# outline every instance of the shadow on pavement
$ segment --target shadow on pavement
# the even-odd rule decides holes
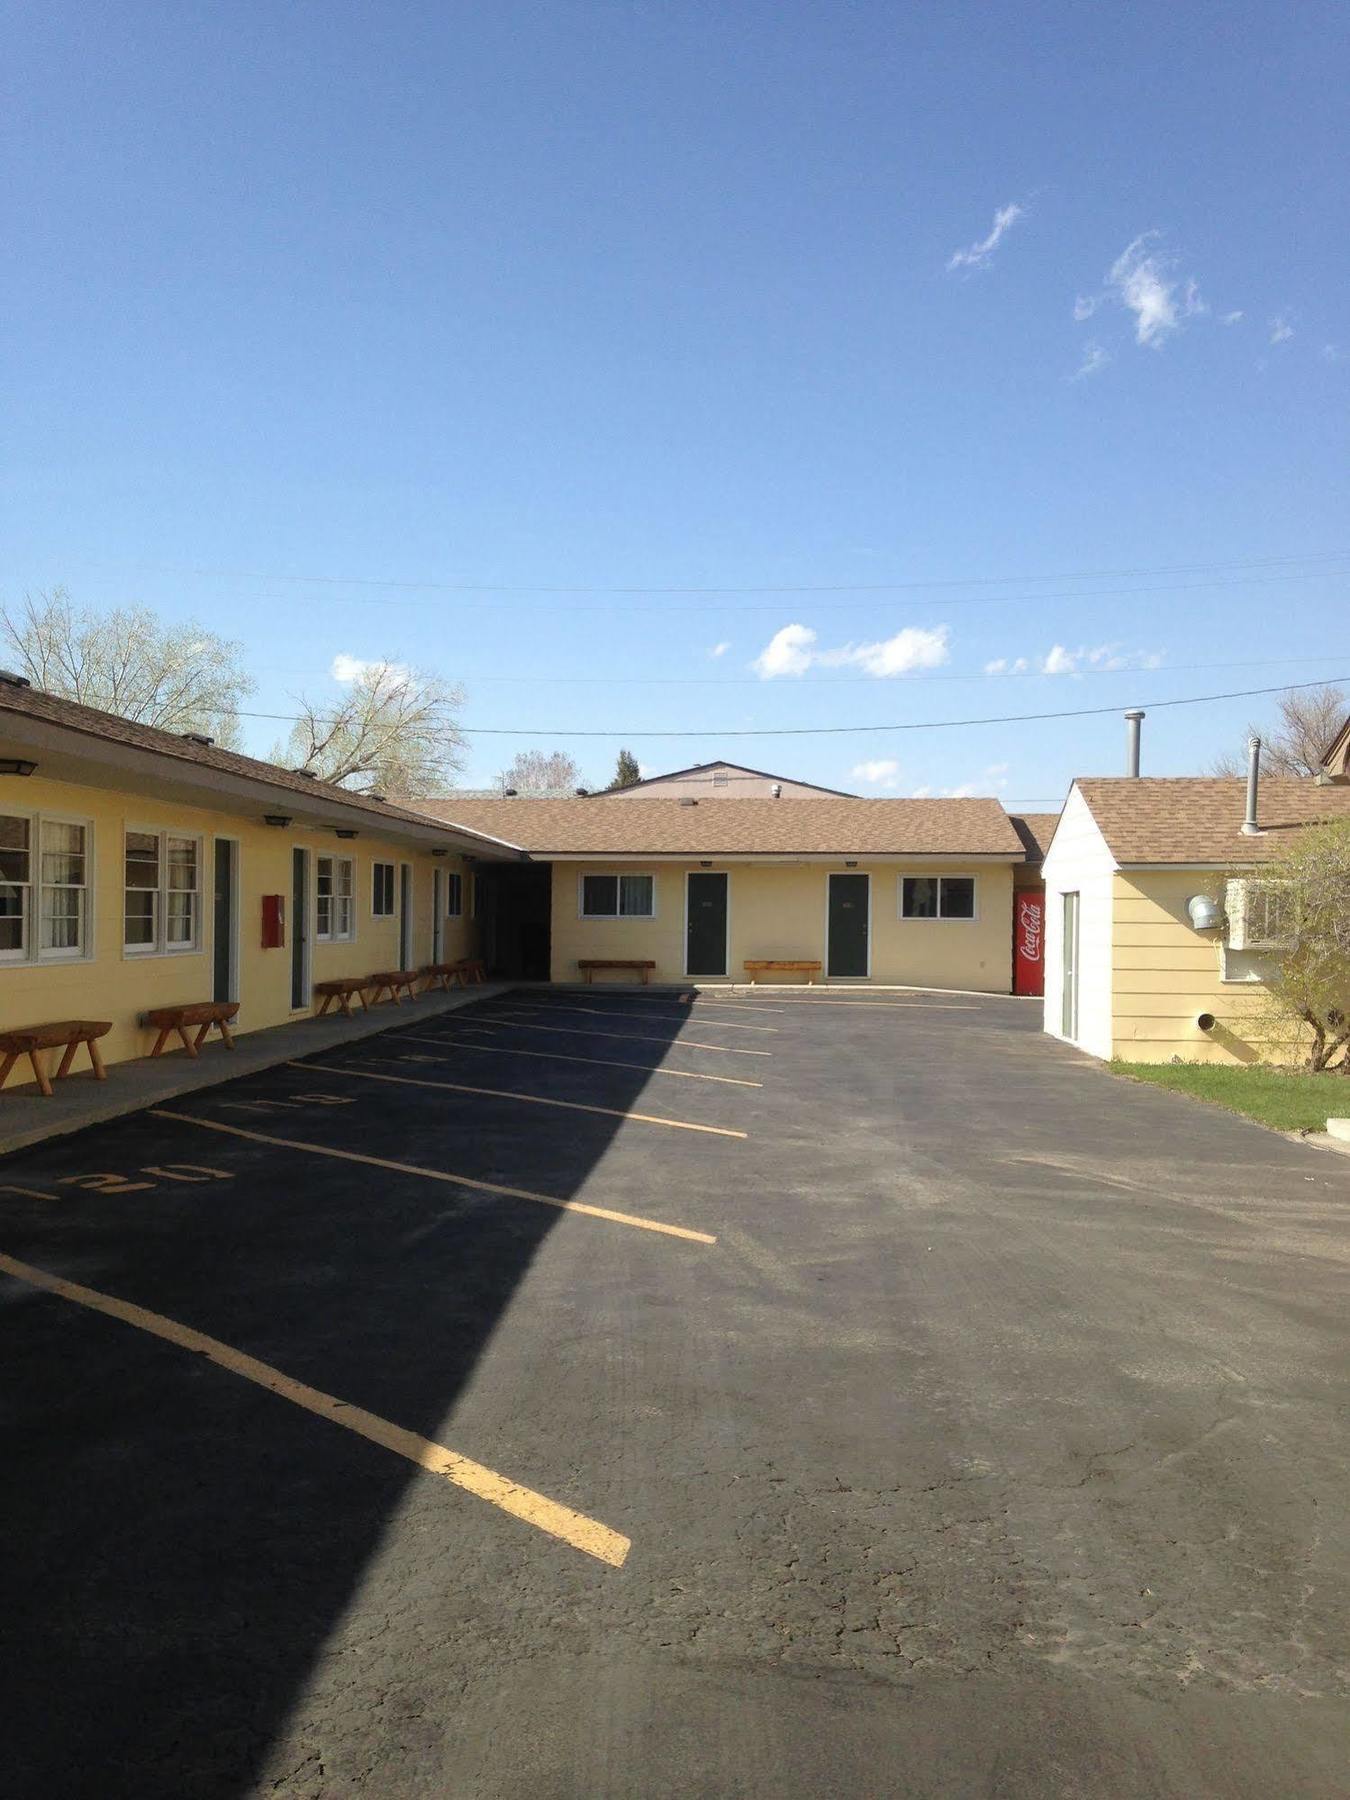
[[[7,1373],[0,1404],[6,1450],[0,1524],[7,1555],[0,1685],[7,1699],[3,1791],[10,1797],[191,1795],[202,1800],[246,1794],[415,1475],[412,1464],[181,1349],[0,1274],[0,1355]],[[447,1418],[503,1313],[562,1212],[401,1173],[163,1121],[142,1112],[0,1161],[0,1252],[205,1332],[335,1396],[495,1466],[492,1445],[460,1445]],[[293,1067],[255,1075],[170,1103],[175,1110],[281,1136],[572,1197],[613,1143],[618,1119],[328,1076]],[[531,1092],[583,1092],[584,1069],[487,1056],[464,1060],[456,1079]],[[501,1470],[587,1512],[586,1473],[539,1444],[532,1467]],[[446,1533],[534,1533],[470,1496],[447,1488],[438,1528]],[[650,1083],[644,1072],[603,1069],[603,1105],[624,1108]],[[644,1019],[641,1031],[670,1042],[681,1027],[676,1002]],[[394,1040],[377,1036],[343,1057],[379,1069]],[[636,1063],[659,1063],[661,1043],[618,1047]],[[547,1557],[579,1554],[540,1538]],[[59,1197],[28,1200],[16,1187]]]

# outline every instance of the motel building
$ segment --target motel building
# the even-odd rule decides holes
[[[45,694],[14,675],[0,674],[0,1033],[71,1020],[108,1021],[101,1054],[111,1064],[149,1054],[157,1037],[146,1012],[210,1001],[238,1001],[237,1033],[290,1023],[317,1010],[315,983],[480,957],[490,976],[516,981],[746,982],[748,961],[794,964],[753,978],[857,987],[907,985],[1007,994],[1013,991],[1014,894],[1038,896],[1040,847],[1026,820],[1015,824],[994,799],[862,799],[719,763],[611,793],[554,798],[455,796],[390,802]],[[622,966],[583,972],[585,962]]]

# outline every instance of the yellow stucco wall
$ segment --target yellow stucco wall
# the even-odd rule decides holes
[[[1239,1063],[1259,1060],[1258,1016],[1265,994],[1260,984],[1224,982],[1222,976],[1220,933],[1197,933],[1187,916],[1187,900],[1200,892],[1222,900],[1223,877],[1214,871],[1121,872],[1114,877],[1112,950],[1113,1054],[1128,1061],[1163,1062],[1178,1056],[1188,1061]],[[1212,1013],[1217,1022],[1212,1032],[1203,1031],[1195,1021],[1200,1013]]]
[[[947,987],[1006,993],[1011,985],[1012,865],[899,865],[862,862],[849,872],[841,864],[711,864],[729,875],[729,979],[745,981],[745,959],[826,959],[827,877],[831,870],[871,876],[871,983]],[[579,957],[655,959],[655,981],[679,981],[685,973],[685,877],[701,864],[666,865],[636,862],[553,864],[551,974],[554,981],[577,981]],[[905,874],[975,875],[977,918],[972,921],[899,919],[899,880]],[[651,873],[655,879],[655,918],[580,918],[580,878],[586,874]],[[804,978],[790,974],[782,979],[793,983]]]
[[[397,909],[398,863],[408,862],[413,869],[412,964],[426,963],[431,956],[433,869],[459,870],[467,912],[468,881],[464,863],[452,855],[438,858],[366,833],[346,842],[330,831],[269,828],[259,820],[36,778],[8,782],[0,796],[0,813],[43,814],[92,824],[91,954],[76,959],[0,962],[0,1028],[74,1017],[110,1019],[114,1028],[101,1043],[107,1060],[118,1061],[147,1053],[156,1035],[136,1025],[136,1014],[148,1008],[211,998],[213,981],[213,838],[230,836],[239,842],[239,1032],[252,1031],[291,1019],[291,852],[297,845],[311,850],[311,905],[316,855],[351,855],[354,860],[354,941],[312,942],[312,980],[398,966],[398,917],[373,917],[371,863],[393,861]],[[164,954],[130,953],[123,948],[125,830],[166,830],[202,838],[200,949]],[[286,896],[286,947],[261,949],[261,896],[274,893]],[[474,929],[467,917],[444,920],[443,956],[447,959],[472,953]]]

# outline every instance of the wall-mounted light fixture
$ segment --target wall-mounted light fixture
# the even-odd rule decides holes
[[[856,860],[846,860],[844,866],[848,869],[853,869],[857,867],[857,863]]]
[[[710,860],[704,860],[700,862],[700,868],[707,869],[711,867],[712,865]]]
[[[37,764],[30,760],[14,758],[15,759],[0,759],[0,774],[4,774],[27,777],[32,775],[36,770]]]
[[[348,840],[355,839],[358,835],[357,830],[350,828],[335,828],[335,834],[339,839]]]
[[[443,847],[436,847],[431,850],[432,857],[443,857],[447,855],[447,850]]]
[[[264,815],[264,823],[271,827],[284,828],[289,827],[292,822],[292,816],[277,814]]]

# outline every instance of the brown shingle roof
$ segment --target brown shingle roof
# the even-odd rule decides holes
[[[1059,813],[1009,814],[1010,821],[1025,849],[1027,861],[1039,861],[1043,859],[1060,816]]]
[[[866,855],[899,853],[992,856],[1021,861],[1023,846],[998,801],[991,799],[861,799],[857,798],[701,799],[695,804],[650,798],[639,807],[597,806],[586,799],[465,799],[455,796],[408,802],[435,817],[506,838],[538,855],[604,856],[774,854]]]
[[[1319,786],[1309,779],[1263,778],[1259,786],[1258,819],[1261,835],[1243,835],[1246,785],[1244,778],[1114,778],[1079,779],[1076,784],[1118,863],[1225,865],[1263,861],[1277,854],[1299,827],[1322,820],[1350,818],[1350,787]]]
[[[207,745],[28,687],[0,680],[0,729],[8,718],[29,719],[79,733],[94,742],[121,745],[224,774],[258,782],[309,801],[321,800],[398,825],[427,826],[427,816],[328,782],[300,775],[281,767],[211,745]]]

